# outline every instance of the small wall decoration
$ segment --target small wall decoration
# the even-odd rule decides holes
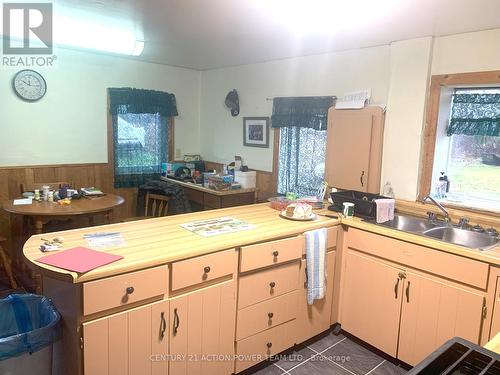
[[[228,109],[230,109],[231,113],[232,116],[235,117],[239,115],[240,111],[239,101],[239,97],[237,91],[234,89],[228,93],[225,99],[225,104]]]
[[[243,124],[244,146],[268,148],[269,146],[269,117],[243,117]]]

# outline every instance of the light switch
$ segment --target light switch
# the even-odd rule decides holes
[[[180,148],[176,148],[175,151],[175,155],[176,159],[180,158],[181,156],[181,150]]]

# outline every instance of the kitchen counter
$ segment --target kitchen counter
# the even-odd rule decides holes
[[[37,270],[54,278],[64,279],[74,283],[78,283],[160,265],[179,260],[241,246],[300,234],[308,230],[337,225],[341,221],[320,216],[316,220],[304,222],[287,220],[279,217],[279,212],[270,208],[267,203],[244,206],[136,221],[33,236],[26,243],[24,247],[24,256]],[[83,274],[67,271],[37,262],[37,259],[47,254],[40,251],[41,238],[52,238],[56,236],[64,236],[64,250],[78,246],[88,246],[83,238],[83,234],[102,232],[120,232],[126,242],[126,247],[110,248],[107,252],[111,254],[121,255],[125,258]],[[220,235],[206,238],[184,229],[179,225],[189,222],[223,217],[230,216],[254,225],[255,229]]]
[[[498,266],[500,266],[500,245],[486,251],[471,249],[458,245],[448,243],[428,237],[422,235],[414,234],[386,227],[372,223],[363,221],[362,219],[356,217],[352,219],[342,219],[342,225],[348,226],[393,238],[439,250],[450,253],[481,261]]]
[[[337,220],[320,216],[314,221],[302,222],[283,219],[278,216],[278,211],[271,209],[267,203],[258,204],[151,219],[81,229],[63,232],[32,236],[24,245],[24,255],[29,262],[41,272],[60,279],[67,279],[74,283],[83,282],[127,272],[151,267],[222,250],[300,234],[305,231],[340,224],[424,246],[488,263],[500,267],[500,246],[487,251],[481,251],[447,243],[423,236],[405,232],[362,221],[358,218]],[[99,231],[120,232],[126,241],[126,247],[107,249],[110,254],[122,255],[124,259],[83,274],[67,271],[39,263],[36,260],[45,254],[38,249],[42,237],[64,236],[64,249],[87,245],[82,235]],[[195,221],[221,217],[230,216],[255,225],[255,229],[220,235],[206,238],[183,229],[180,224]],[[322,213],[333,213],[324,209]]]
[[[500,354],[500,332],[490,340],[484,347],[487,349],[497,353]]]
[[[256,188],[252,188],[228,190],[222,190],[220,191],[212,189],[190,182],[185,182],[181,181],[171,178],[165,177],[161,177],[161,180],[171,182],[180,186],[200,191],[205,193],[209,193],[213,195],[222,196],[232,195],[246,193],[256,192]]]

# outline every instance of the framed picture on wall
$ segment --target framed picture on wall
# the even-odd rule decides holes
[[[243,126],[244,146],[253,147],[269,148],[269,117],[243,117]]]

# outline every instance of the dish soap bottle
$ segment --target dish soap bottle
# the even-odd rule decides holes
[[[388,181],[387,181],[383,188],[383,190],[382,195],[390,198],[394,198],[394,191],[392,186],[390,182]]]
[[[450,181],[448,177],[445,173],[446,172],[441,172],[440,171],[441,175],[439,178],[439,182],[440,180],[442,184],[442,188],[443,196],[445,195],[444,192],[448,193],[450,188]]]

